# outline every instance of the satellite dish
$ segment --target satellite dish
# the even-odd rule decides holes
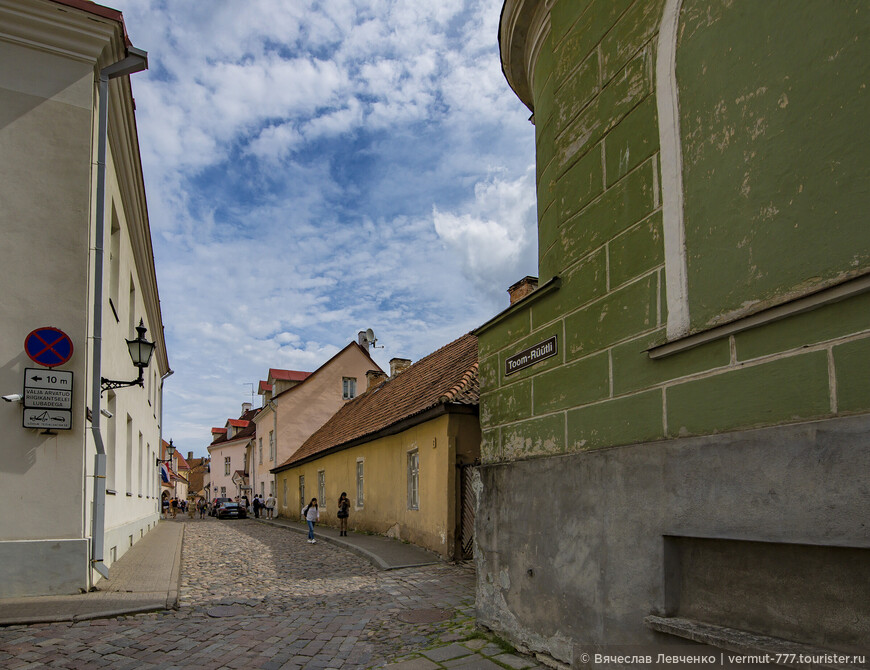
[[[367,341],[371,343],[377,342],[376,341],[376,340],[373,330],[370,328],[366,330],[365,336]]]

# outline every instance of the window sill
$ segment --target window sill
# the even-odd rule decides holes
[[[108,489],[106,489],[106,494],[109,495],[116,495],[116,490]]]
[[[672,340],[664,344],[650,348],[647,352],[651,359],[659,359],[694,348],[715,340],[790,317],[870,291],[870,276],[863,276],[788,302],[704,331]]]
[[[127,497],[131,497],[134,495],[130,492],[127,492],[126,495]]]
[[[744,655],[761,656],[768,655],[772,657],[772,663],[786,667],[802,668],[808,667],[806,663],[799,662],[800,656],[813,656],[813,667],[828,669],[860,669],[859,665],[835,663],[836,657],[850,656],[845,652],[831,650],[732,628],[682,618],[670,617],[647,616],[644,620],[646,627],[656,631]]]

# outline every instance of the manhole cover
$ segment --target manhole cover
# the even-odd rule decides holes
[[[432,609],[419,609],[402,612],[398,617],[401,621],[408,623],[433,623],[443,621],[450,619],[453,615],[452,611],[448,610],[434,608]]]
[[[233,605],[226,606],[226,605],[212,607],[206,611],[208,615],[215,618],[237,616],[246,613],[247,609],[241,606]]]

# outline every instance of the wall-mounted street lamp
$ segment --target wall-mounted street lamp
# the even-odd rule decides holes
[[[164,460],[159,458],[156,459],[158,467],[162,463],[171,463],[173,457],[175,452],[175,447],[171,438],[166,448],[166,453],[168,458]]]
[[[102,391],[118,388],[136,385],[144,387],[144,369],[148,366],[155,347],[155,343],[146,341],[144,336],[147,330],[142,319],[140,319],[140,324],[136,328],[138,335],[136,339],[132,340],[126,340],[128,350],[134,366],[140,371],[137,379],[130,381],[118,381],[101,378],[101,387]]]

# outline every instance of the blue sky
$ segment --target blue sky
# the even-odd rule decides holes
[[[288,0],[191,2],[123,0],[109,3],[123,11],[132,44],[149,52],[149,71],[132,76],[151,225],[170,364],[175,371],[164,387],[164,436],[183,450],[205,455],[211,428],[238,414],[251,389],[273,367],[313,371],[366,328],[373,328],[383,348],[372,353],[383,368],[393,356],[416,360],[484,322],[507,305],[506,287],[526,274],[537,274],[534,184],[534,129],[528,121],[529,112],[510,90],[500,70],[497,37],[501,0]]]

